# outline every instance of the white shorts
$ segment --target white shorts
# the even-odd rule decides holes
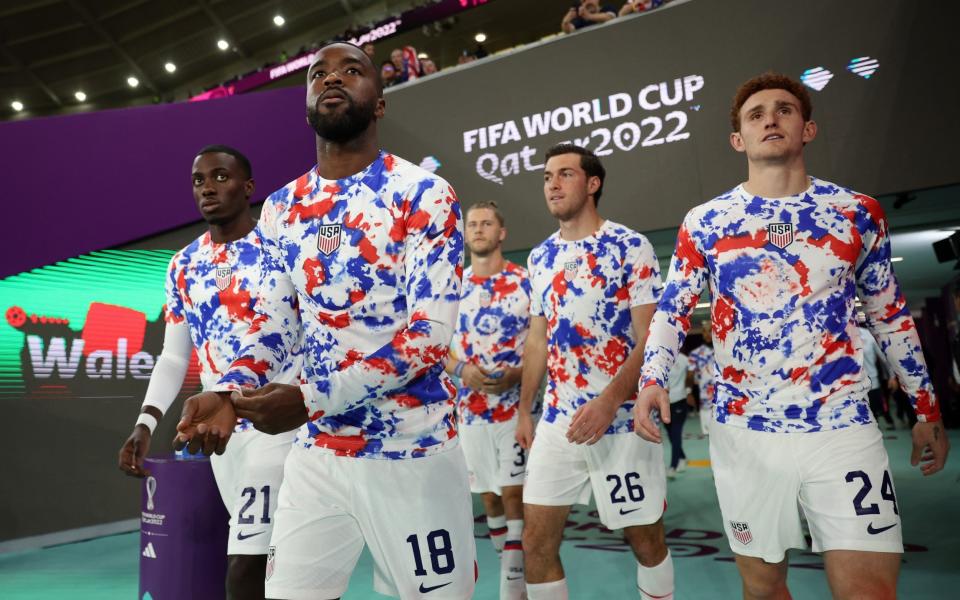
[[[593,491],[601,523],[610,529],[652,524],[662,517],[666,501],[666,482],[662,445],[645,441],[633,433],[607,434],[592,446],[572,444],[566,440],[566,428],[541,422],[536,432],[529,457],[523,499],[525,504],[552,506],[568,506],[575,503],[588,504]]]
[[[266,597],[294,600],[338,598],[346,591],[351,574],[366,542],[374,560],[374,589],[380,593],[403,598],[458,599],[471,598],[475,583],[476,555],[472,509],[465,462],[459,445],[443,453],[415,459],[389,460],[343,457],[317,449],[295,446],[287,459],[267,566]]]
[[[470,490],[475,493],[491,492],[500,495],[503,487],[523,485],[526,468],[526,452],[514,438],[518,420],[514,419],[506,422],[478,425],[460,425],[459,434],[468,469]]]
[[[221,496],[230,515],[230,527],[227,554],[232,555],[267,555],[273,524],[273,518],[283,474],[284,461],[293,443],[296,431],[275,435],[270,435],[251,429],[233,434],[223,455],[211,455],[211,465]]]
[[[879,429],[875,423],[816,433],[767,433],[738,428],[714,422],[710,429],[710,454],[724,525],[732,551],[741,555],[760,558],[773,564],[782,561],[788,548],[807,548],[801,524],[801,509],[807,521],[815,553],[839,549],[899,553],[903,552],[900,520],[887,455]]]

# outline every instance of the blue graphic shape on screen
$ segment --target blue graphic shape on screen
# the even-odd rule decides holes
[[[800,78],[802,83],[817,91],[824,89],[829,82],[834,76],[832,72],[820,66],[817,66],[804,71]]]
[[[427,156],[420,162],[419,166],[424,169],[434,174],[442,165],[438,159],[432,156]]]
[[[846,67],[849,71],[866,79],[869,79],[878,69],[880,64],[878,60],[868,56],[852,59]]]

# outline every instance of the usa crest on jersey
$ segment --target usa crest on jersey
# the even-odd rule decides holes
[[[772,223],[768,225],[768,238],[770,243],[779,248],[784,249],[794,241],[793,223]]]
[[[479,298],[480,306],[486,308],[490,307],[492,300],[492,295],[487,289],[482,289],[479,293]]]
[[[229,287],[232,280],[232,267],[227,266],[217,265],[215,273],[215,283],[219,291],[223,291]]]
[[[747,545],[753,540],[752,535],[749,529],[748,523],[743,522],[729,521],[734,538],[738,540],[742,544]]]
[[[329,255],[336,251],[339,247],[341,242],[341,224],[328,224],[319,226],[317,246],[319,251],[325,255]]]
[[[573,280],[576,276],[579,264],[579,259],[575,259],[564,263],[564,275],[565,279],[569,281]]]

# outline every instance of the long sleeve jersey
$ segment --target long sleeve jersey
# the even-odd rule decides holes
[[[545,317],[547,322],[548,374],[542,421],[566,428],[578,408],[601,393],[617,374],[638,342],[632,326],[631,308],[657,302],[661,289],[659,266],[652,246],[646,237],[622,225],[606,220],[595,234],[581,240],[567,242],[556,232],[532,251],[527,262],[532,289],[531,315]],[[629,433],[633,429],[632,408],[636,394],[622,404],[606,433]]]
[[[520,367],[523,345],[529,329],[530,317],[530,283],[525,269],[508,261],[503,270],[492,277],[477,277],[469,268],[465,273],[456,331],[451,346],[455,354],[459,359],[481,367],[493,375],[507,367]],[[517,416],[520,388],[516,386],[501,394],[489,394],[461,385],[459,392],[459,421],[467,425],[495,423],[509,421]]]
[[[266,199],[260,221],[265,253],[257,313],[236,360],[218,384],[222,390],[265,385],[302,330],[304,349],[304,396],[308,417],[296,440],[304,446],[356,457],[406,460],[443,451],[456,436],[454,417],[455,385],[443,370],[460,298],[463,250],[462,219],[454,191],[444,180],[396,156],[383,152],[362,172],[339,180],[323,180],[314,168]]]
[[[214,243],[208,231],[174,255],[168,269],[164,315],[167,326],[163,351],[147,391],[145,404],[156,406],[164,412],[169,408],[181,386],[190,356],[190,340],[199,357],[201,383],[204,389],[212,389],[228,369],[241,348],[241,341],[255,318],[263,248],[259,230],[255,228],[240,240],[222,244]],[[272,380],[282,383],[296,383],[302,366],[298,338],[291,338],[291,350],[285,360],[278,364],[272,375]],[[237,426],[238,431],[250,429],[250,422],[240,419]],[[188,328],[189,338],[183,335],[179,328]],[[153,381],[167,377],[170,381]]]
[[[689,211],[680,229],[668,280],[652,324],[645,351],[642,385],[664,385],[667,373],[690,325],[690,316],[701,292],[710,284],[716,372],[716,418],[721,424],[772,432],[809,432],[835,429],[873,421],[866,398],[870,383],[863,365],[862,341],[855,322],[855,301],[859,295],[869,327],[915,407],[920,420],[938,420],[939,411],[914,324],[892,269],[886,217],[876,200],[812,177],[810,187],[799,195],[774,199],[752,196],[740,186]]]

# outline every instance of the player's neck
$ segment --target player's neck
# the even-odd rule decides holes
[[[243,238],[249,234],[255,226],[256,222],[249,213],[244,213],[243,215],[226,223],[218,224],[210,224],[209,229],[211,241],[214,243],[221,244],[232,242]]]
[[[330,180],[340,179],[354,175],[362,171],[377,159],[379,152],[376,123],[372,122],[366,130],[354,139],[342,143],[329,141],[318,136],[316,140],[317,156],[317,170],[320,177]]]
[[[766,198],[780,198],[800,194],[809,187],[810,183],[802,156],[798,156],[790,162],[773,164],[749,162],[748,179],[742,186],[749,194]]]
[[[502,254],[501,250],[498,248],[486,255],[471,254],[471,268],[474,276],[484,278],[493,276],[503,271],[506,262]]]
[[[568,220],[559,222],[560,237],[565,241],[577,241],[593,235],[602,227],[604,220],[598,213],[594,205],[592,200],[588,199],[588,204],[585,204],[582,210]]]

